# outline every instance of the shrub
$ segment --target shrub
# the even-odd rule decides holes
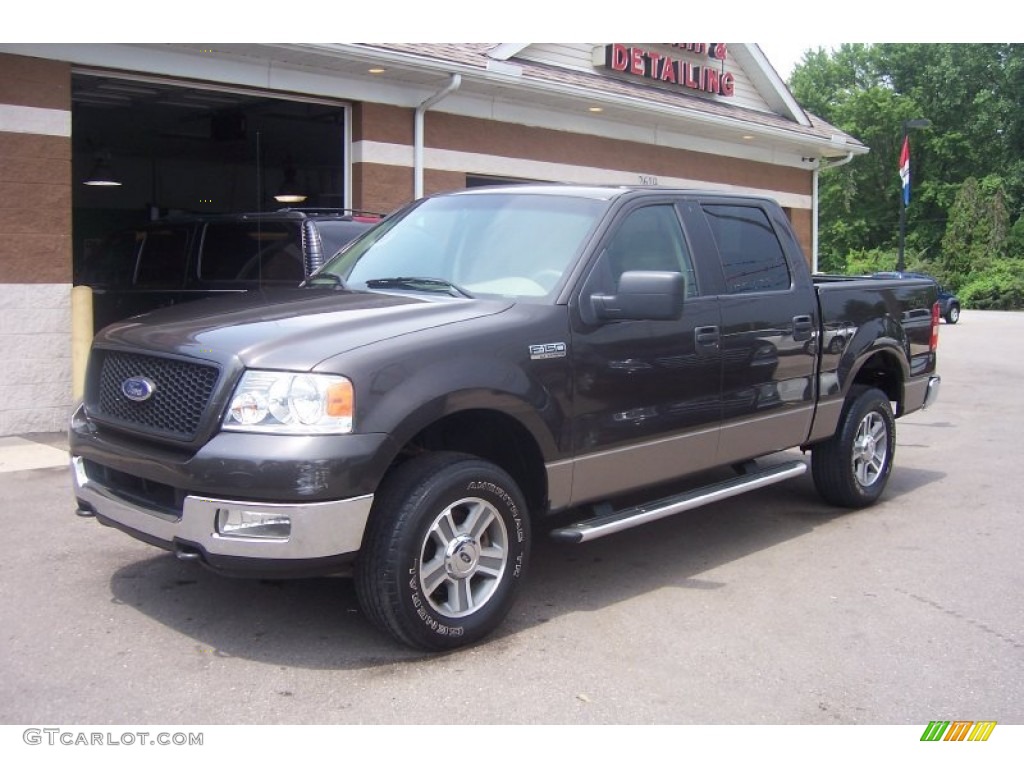
[[[964,307],[976,309],[1001,310],[1013,310],[1024,309],[1024,262],[1011,259],[1003,259],[996,262],[993,268],[980,275],[973,276],[959,291],[958,295]]]
[[[897,254],[888,250],[875,248],[877,249],[865,249],[853,251],[847,254],[845,269],[846,275],[864,275],[882,271],[894,271],[897,261]]]

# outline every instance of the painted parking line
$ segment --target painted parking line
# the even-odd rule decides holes
[[[59,467],[67,467],[69,460],[68,451],[18,437],[0,437],[0,473],[14,472],[25,470]]]

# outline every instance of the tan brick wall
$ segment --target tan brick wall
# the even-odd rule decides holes
[[[430,147],[622,171],[641,171],[655,175],[682,177],[725,184],[754,187],[801,194],[811,194],[811,172],[781,166],[678,149],[503,123],[436,112],[426,114],[426,145]]]
[[[353,104],[352,117],[353,141],[374,141],[408,145],[412,147],[414,134],[414,109],[404,108],[380,104],[366,103]]]
[[[352,165],[354,208],[385,213],[390,213],[413,199],[413,172],[411,167],[402,167],[370,163],[357,163]]]
[[[437,194],[466,188],[466,174],[459,172],[428,170],[424,173],[424,191],[425,195]]]
[[[813,256],[812,247],[813,222],[812,211],[808,209],[787,209],[787,213],[809,266],[812,266],[812,260]]]
[[[0,54],[0,104],[5,104],[53,109],[70,110],[71,104],[70,64],[62,62],[4,54]]]
[[[0,131],[0,283],[70,283],[72,279],[71,230],[71,137]],[[0,54],[0,105],[70,110],[70,66],[64,63]]]
[[[4,110],[4,129],[0,131],[0,356],[12,362],[11,371],[0,386],[0,435],[65,430],[71,405],[71,324],[70,293],[72,274],[71,136],[28,132],[34,129],[64,134],[70,122],[70,67],[67,63],[0,54],[0,109]]]

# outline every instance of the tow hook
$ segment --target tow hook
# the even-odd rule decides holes
[[[178,560],[186,562],[193,562],[198,561],[202,558],[200,552],[194,548],[181,545],[178,545],[174,553],[175,556]]]

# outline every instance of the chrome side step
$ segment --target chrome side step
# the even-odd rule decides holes
[[[732,479],[716,483],[646,504],[599,516],[551,531],[552,538],[566,543],[580,543],[592,540],[681,512],[693,509],[799,476],[806,472],[808,466],[802,461],[793,461],[753,471]]]

